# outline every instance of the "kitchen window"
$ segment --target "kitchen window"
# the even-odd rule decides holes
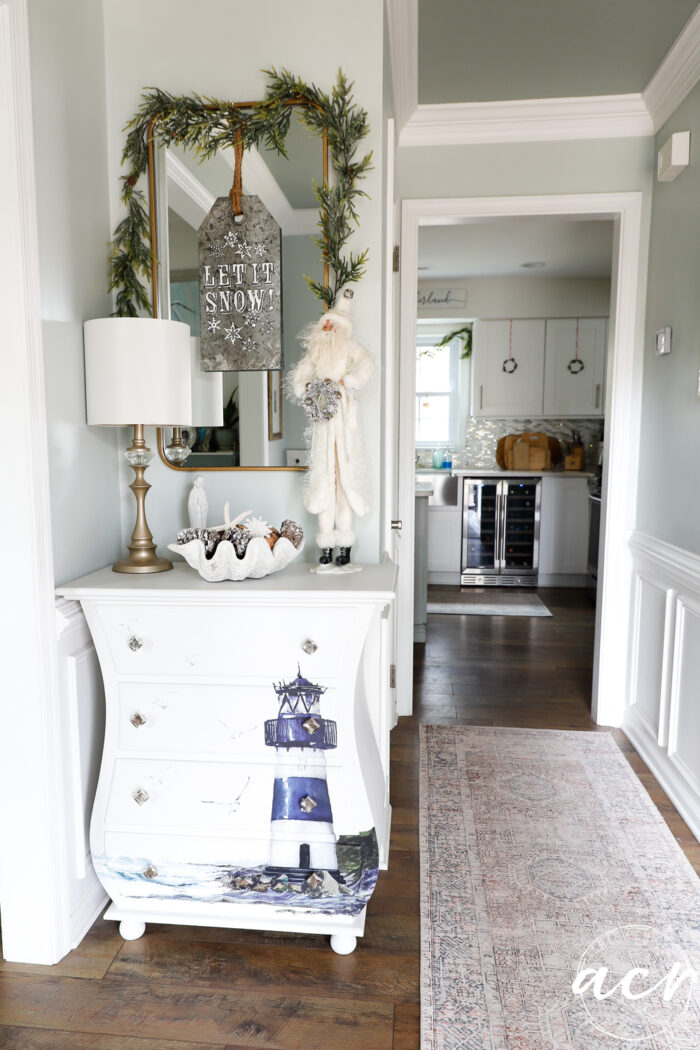
[[[416,446],[458,445],[459,409],[459,355],[461,344],[459,339],[454,339],[445,346],[439,347],[435,345],[445,334],[444,330],[437,330],[432,325],[429,330],[418,331],[416,365]]]

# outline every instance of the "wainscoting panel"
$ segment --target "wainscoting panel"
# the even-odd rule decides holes
[[[68,810],[66,852],[66,889],[72,947],[79,943],[108,899],[92,867],[89,849],[89,822],[98,777],[104,734],[104,696],[102,678],[94,646],[79,604],[59,599],[56,604],[58,658],[60,682],[63,766],[65,771],[65,797]]]
[[[673,679],[671,693],[670,721],[668,751],[670,760],[688,785],[689,789],[700,798],[700,673],[700,602],[681,597],[677,599],[676,620],[676,638]]]
[[[698,683],[700,679],[700,557],[642,533],[635,533],[629,538],[634,564],[632,636],[626,705],[623,728],[695,835],[700,838],[700,706],[698,702]]]
[[[630,695],[630,700],[649,733],[658,741],[660,735],[662,696],[662,683],[664,652],[663,646],[666,612],[666,590],[640,572],[635,578],[635,594],[633,620],[634,653]]]

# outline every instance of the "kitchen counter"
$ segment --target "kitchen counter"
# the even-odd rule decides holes
[[[530,471],[526,470],[484,469],[478,468],[456,468],[451,471],[452,476],[459,477],[516,477],[525,476],[562,478],[581,477],[588,478],[593,477],[593,472],[564,470],[562,467],[549,470]]]
[[[437,468],[416,468],[416,475],[424,477],[431,476],[474,477],[519,477],[524,476],[561,478],[566,477],[570,478],[575,477],[590,478],[594,476],[594,471],[567,471],[562,468],[557,468],[550,470],[531,471],[527,470],[508,470],[497,468],[492,469],[475,467],[456,468],[442,470]]]

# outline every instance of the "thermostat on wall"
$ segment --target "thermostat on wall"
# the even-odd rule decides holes
[[[671,326],[666,326],[656,331],[655,342],[655,351],[657,356],[669,355],[671,351]]]

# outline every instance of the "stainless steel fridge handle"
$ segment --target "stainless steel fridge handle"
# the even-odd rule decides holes
[[[494,566],[495,570],[500,570],[503,566],[503,556],[502,547],[504,532],[504,508],[505,502],[504,483],[501,479],[497,484],[496,495],[495,532],[494,555]]]

